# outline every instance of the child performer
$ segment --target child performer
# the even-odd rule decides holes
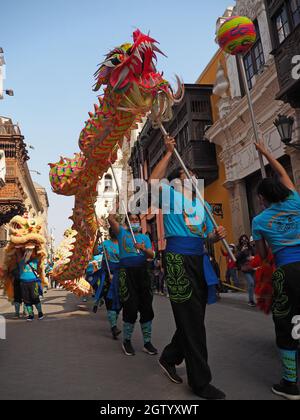
[[[27,321],[32,322],[34,318],[33,306],[35,306],[38,312],[38,319],[42,320],[44,317],[41,304],[39,295],[40,287],[41,282],[38,276],[39,266],[39,261],[37,257],[35,249],[17,249],[17,255],[19,271],[19,277],[21,285],[21,292],[23,301],[25,305],[28,316]]]
[[[151,343],[152,333],[152,322],[154,318],[154,314],[152,306],[153,296],[151,286],[151,280],[147,268],[147,259],[154,259],[154,254],[151,242],[148,236],[142,234],[141,229],[140,216],[132,214],[129,217],[137,244],[135,245],[130,232],[119,224],[114,215],[109,215],[109,222],[113,231],[118,239],[120,254],[120,271],[119,278],[121,302],[123,306],[123,333],[124,337],[123,344],[123,350],[126,356],[135,356],[135,351],[131,342],[135,324],[139,313],[140,313],[140,320],[144,341],[144,351],[150,355],[156,355],[158,352]]]
[[[109,232],[110,236],[110,240],[104,241],[103,246],[103,250],[107,257],[107,260],[104,256],[102,264],[102,268],[105,272],[105,282],[103,294],[106,306],[108,320],[110,324],[113,338],[116,340],[121,333],[117,326],[118,317],[121,310],[121,306],[119,294],[119,273],[120,265],[119,252],[119,248],[118,239],[111,228]],[[107,266],[107,261],[109,265],[110,275]]]

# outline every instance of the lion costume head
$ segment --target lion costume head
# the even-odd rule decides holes
[[[28,250],[33,250],[35,253],[38,260],[38,275],[43,285],[47,285],[47,281],[45,275],[45,264],[47,256],[46,247],[46,241],[43,235],[43,222],[42,218],[27,218],[20,216],[16,216],[10,221],[9,228],[10,241],[5,250],[5,259],[3,269],[2,277],[0,280],[7,296],[10,301],[14,301],[14,284],[15,274],[18,269],[17,254],[17,249]]]

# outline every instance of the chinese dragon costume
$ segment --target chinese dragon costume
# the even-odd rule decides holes
[[[95,74],[96,82],[94,90],[98,91],[103,87],[103,94],[99,96],[99,105],[95,105],[95,112],[89,114],[89,119],[80,135],[79,142],[80,152],[76,154],[73,159],[61,158],[60,162],[50,165],[50,181],[54,192],[61,195],[70,196],[75,196],[75,206],[71,219],[73,223],[72,230],[77,232],[68,261],[64,264],[55,265],[52,274],[53,278],[64,287],[79,295],[87,294],[88,286],[83,280],[85,271],[92,256],[97,233],[97,223],[94,206],[97,198],[97,185],[99,180],[108,169],[110,162],[114,163],[117,157],[117,146],[122,144],[123,140],[130,137],[131,132],[146,114],[152,111],[160,114],[160,118],[165,121],[170,120],[172,113],[172,106],[181,100],[183,95],[183,87],[178,78],[178,89],[175,94],[170,85],[156,69],[157,53],[161,53],[155,40],[137,30],[133,35],[133,43],[124,44],[110,52]]]

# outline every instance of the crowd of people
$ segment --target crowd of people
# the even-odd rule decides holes
[[[94,289],[94,303],[93,310],[96,314],[100,305],[105,303],[112,336],[116,341],[122,332],[122,350],[127,357],[136,355],[131,339],[138,319],[141,329],[144,352],[151,356],[157,355],[158,351],[152,340],[153,319],[155,315],[153,307],[153,290],[162,295],[168,293],[176,325],[173,339],[160,355],[159,362],[161,368],[173,383],[179,384],[183,382],[175,368],[185,361],[189,386],[195,395],[208,400],[225,400],[225,393],[212,385],[212,374],[208,361],[205,321],[206,305],[217,303],[217,292],[220,281],[220,270],[214,258],[208,255],[205,246],[207,242],[217,243],[226,238],[227,232],[223,227],[215,228],[209,216],[192,188],[186,188],[187,175],[181,168],[173,177],[177,180],[175,188],[166,183],[161,184],[160,193],[170,195],[167,212],[162,199],[160,204],[164,217],[164,226],[167,245],[163,255],[156,256],[149,236],[142,233],[140,215],[130,214],[126,223],[122,225],[115,214],[109,215],[110,237],[95,249],[95,255],[87,270],[87,278]],[[276,270],[273,276],[273,304],[272,309],[278,348],[283,368],[282,380],[272,388],[273,393],[290,400],[300,400],[298,385],[298,351],[299,341],[293,337],[293,318],[300,314],[300,196],[284,168],[268,152],[262,144],[255,145],[269,163],[278,177],[265,179],[258,185],[258,198],[262,206],[262,213],[253,220],[253,239],[243,235],[237,245],[230,245],[236,261],[223,249],[223,254],[227,261],[226,283],[238,290],[240,285],[238,271],[243,272],[248,285],[249,305],[255,307],[254,287],[257,256],[264,263],[272,253]],[[37,284],[34,255],[19,256],[20,279],[23,298],[30,318],[35,304],[41,320],[43,316],[39,300],[36,295]],[[164,180],[175,149],[175,139],[166,137],[166,154],[154,169],[150,180]],[[200,211],[203,217],[187,217],[186,208],[193,208]],[[118,325],[121,312],[123,324],[122,329]],[[184,205],[183,212],[177,210]]]

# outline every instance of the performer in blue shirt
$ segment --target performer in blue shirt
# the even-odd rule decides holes
[[[107,315],[110,325],[113,339],[117,340],[118,337],[121,333],[117,326],[119,314],[121,310],[121,305],[119,293],[119,272],[120,266],[119,251],[119,247],[118,240],[111,228],[109,232],[110,236],[110,240],[103,241],[103,250],[107,257],[108,258],[103,257],[102,265],[102,269],[105,274],[105,282],[102,297],[104,298],[107,311]],[[110,273],[108,272],[107,262],[108,262]]]
[[[208,355],[206,343],[205,318],[206,305],[217,301],[216,288],[219,283],[218,279],[212,267],[209,257],[205,251],[204,241],[208,239],[216,243],[226,236],[225,229],[221,227],[216,231],[199,199],[194,194],[191,182],[188,182],[185,172],[180,169],[175,177],[174,188],[169,185],[163,183],[160,188],[160,206],[163,212],[165,233],[167,241],[166,256],[166,280],[176,324],[177,330],[170,345],[166,347],[160,359],[160,365],[164,371],[173,382],[180,384],[183,380],[177,375],[176,367],[185,360],[189,384],[195,394],[205,399],[216,400],[225,398],[225,394],[211,385],[212,376],[208,363]],[[158,182],[164,179],[174,152],[175,140],[168,137],[166,139],[167,152],[152,173],[150,181]]]
[[[144,341],[144,351],[151,355],[157,355],[157,351],[151,342],[152,334],[152,322],[154,318],[154,314],[152,306],[153,296],[151,286],[151,280],[147,268],[147,259],[154,259],[154,255],[151,242],[148,236],[141,233],[141,224],[139,215],[130,214],[129,217],[135,237],[136,243],[135,245],[130,231],[119,224],[114,215],[109,215],[109,222],[113,231],[117,236],[119,245],[120,257],[120,271],[119,275],[120,295],[121,301],[123,308],[123,333],[124,337],[123,344],[123,350],[126,356],[134,356],[135,352],[131,342],[131,340],[138,314],[140,312],[140,320]]]
[[[32,322],[34,318],[33,306],[35,306],[38,312],[38,319],[42,320],[44,317],[40,300],[40,289],[41,281],[38,276],[39,264],[35,249],[29,250],[21,249],[17,249],[17,255],[19,274],[19,278],[21,286],[21,292],[23,301],[27,311],[28,315],[27,321]]]
[[[263,260],[267,258],[269,251],[267,245],[271,248],[274,255],[277,269],[273,277],[273,305],[272,309],[278,346],[283,364],[283,378],[280,384],[273,387],[272,391],[276,394],[290,400],[300,400],[300,393],[297,385],[299,377],[298,372],[298,352],[299,340],[293,336],[293,318],[300,315],[300,197],[292,181],[281,164],[271,156],[262,143],[255,146],[268,161],[279,178],[266,178],[259,184],[258,195],[262,206],[265,210],[253,220],[253,234],[258,252]]]

